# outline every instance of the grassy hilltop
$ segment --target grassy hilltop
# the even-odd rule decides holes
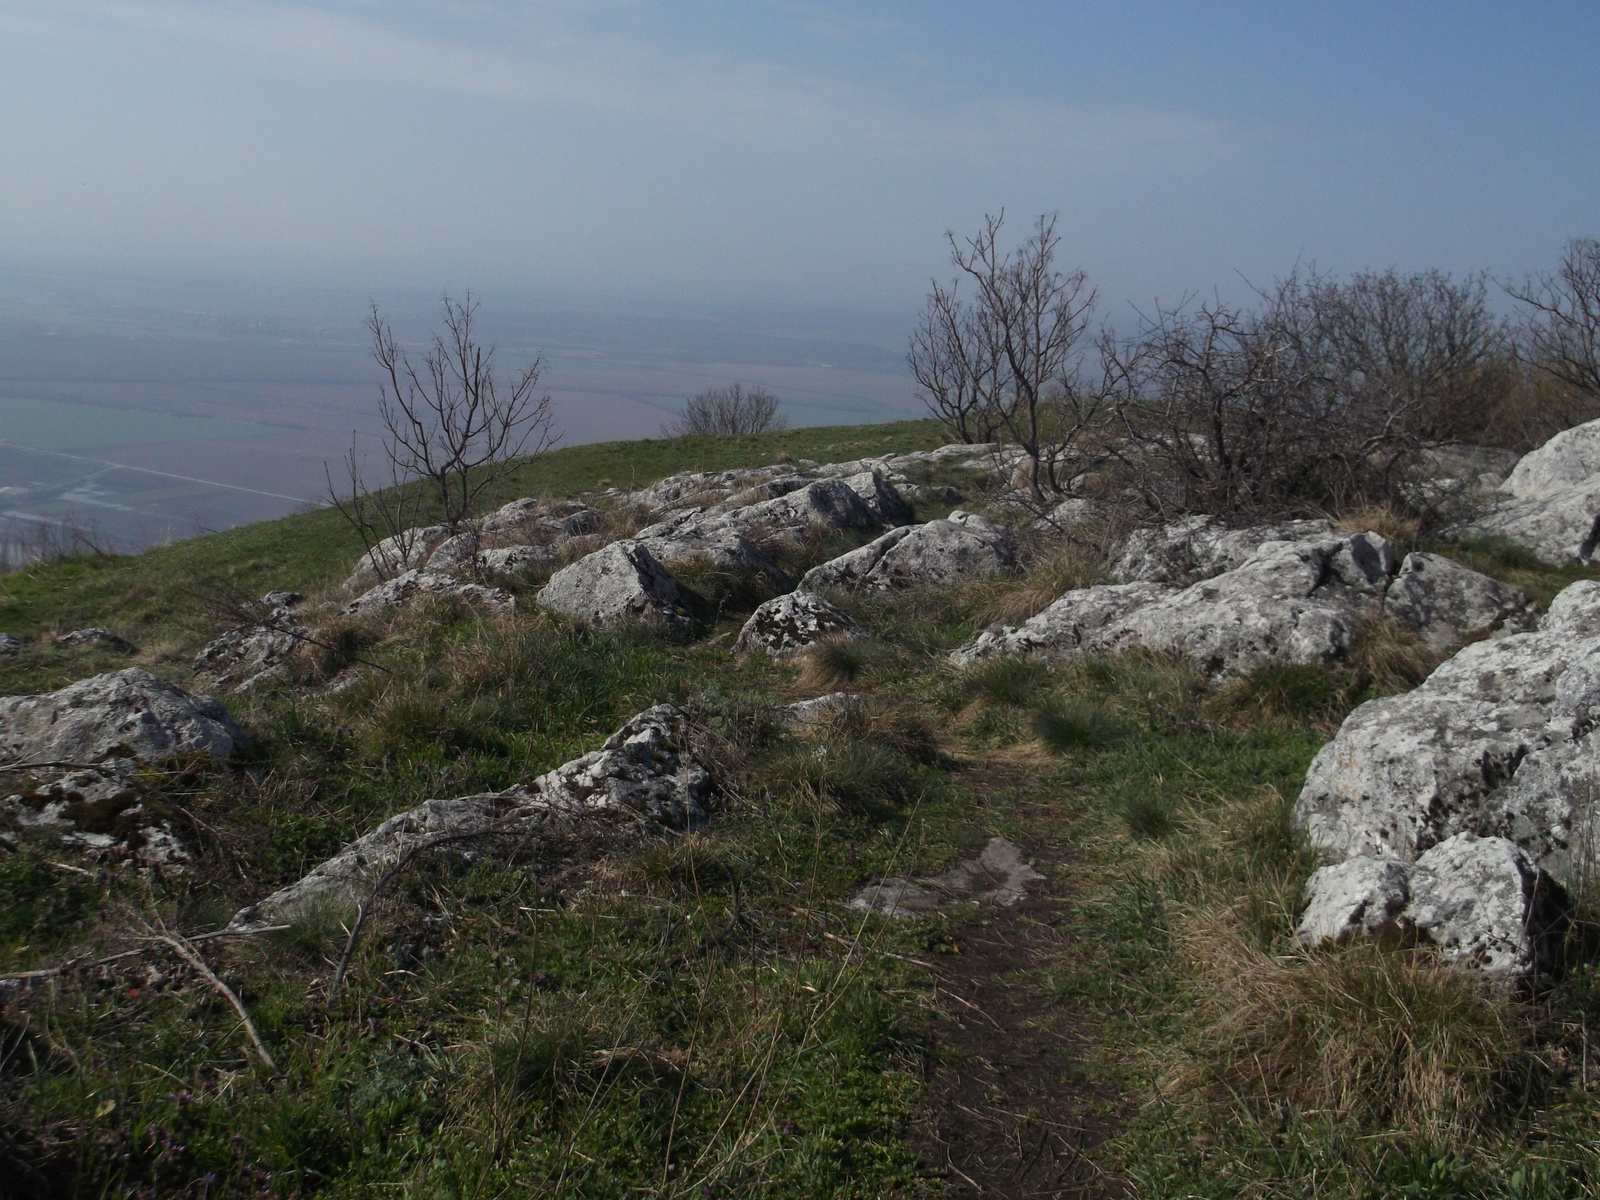
[[[334,619],[290,680],[225,700],[254,741],[241,763],[189,762],[140,780],[195,856],[182,874],[90,861],[27,830],[0,854],[0,974],[74,966],[16,994],[0,1013],[0,1167],[23,1196],[906,1196],[935,1195],[1572,1196],[1600,1188],[1587,1026],[1600,1001],[1589,972],[1510,1005],[1417,952],[1293,952],[1288,935],[1309,861],[1290,833],[1287,811],[1311,758],[1355,703],[1412,684],[1430,664],[1415,646],[1373,638],[1348,667],[1279,667],[1215,688],[1177,662],[1137,656],[1057,667],[1006,659],[954,674],[944,654],[988,622],[1023,618],[1101,569],[1095,554],[1040,542],[1014,578],[839,600],[872,636],[787,667],[731,655],[733,636],[759,597],[746,579],[687,573],[702,603],[692,638],[581,631],[530,603],[541,578],[521,579],[515,616],[444,604],[362,622]],[[280,1069],[268,1073],[228,1004],[150,937],[212,930],[390,815],[427,799],[504,789],[591,749],[633,712],[667,700],[684,705],[709,732],[721,794],[705,830],[618,847],[554,844],[518,858],[437,853],[407,871],[360,938],[344,992],[329,989],[351,914],[332,910],[275,935],[204,942],[207,963],[240,996]],[[336,513],[322,510],[126,556],[70,559],[0,576],[0,629],[24,640],[21,654],[0,658],[0,694],[30,693],[133,664],[188,686],[194,652],[218,631],[216,591],[333,593],[362,550]],[[491,506],[521,495],[591,496],[679,472],[804,458],[829,462],[941,444],[942,427],[929,422],[612,444],[556,450],[507,481]],[[906,921],[864,917],[844,901],[870,879],[939,873],[998,834],[1020,843],[1046,880],[1015,910],[954,907]],[[1580,570],[1552,571],[1503,546],[1454,546],[1449,554],[1548,599]],[[843,687],[866,698],[800,738],[782,728],[776,706]],[[53,646],[51,632],[105,625],[140,646],[138,655]],[[790,573],[849,548],[833,538],[791,552]],[[981,506],[977,479],[955,472],[925,480],[961,486]]]

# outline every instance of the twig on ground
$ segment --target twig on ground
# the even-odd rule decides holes
[[[153,935],[154,939],[168,945],[206,980],[208,984],[228,1001],[239,1016],[257,1052],[265,1065],[275,1074],[279,1074],[277,1065],[264,1044],[252,1020],[240,999],[206,964],[192,944],[180,935],[164,933]]]

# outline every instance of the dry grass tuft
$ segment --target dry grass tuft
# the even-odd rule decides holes
[[[1246,1106],[1257,1119],[1291,1106],[1302,1117],[1322,1117],[1372,1130],[1401,1129],[1439,1143],[1454,1142],[1492,1117],[1501,1087],[1520,1049],[1502,1000],[1486,982],[1449,968],[1420,951],[1385,951],[1368,944],[1282,956],[1271,955],[1252,943],[1226,911],[1205,908],[1191,913],[1176,930],[1180,952],[1192,962],[1204,1023],[1190,1062],[1169,1083],[1211,1090]]]
[[[1382,613],[1374,610],[1362,614],[1351,650],[1349,663],[1356,675],[1354,691],[1360,693],[1371,689],[1383,695],[1397,694],[1417,687],[1449,654],[1425,645],[1413,634]]]
[[[1346,512],[1335,519],[1334,526],[1340,533],[1353,534],[1371,531],[1381,534],[1392,543],[1397,554],[1402,557],[1416,547],[1420,536],[1420,522],[1418,518],[1410,516],[1390,505],[1360,507]]]
[[[921,709],[908,702],[896,702],[881,696],[869,696],[856,703],[831,705],[807,722],[806,739],[832,744],[871,742],[889,748],[915,761],[930,763],[937,760],[940,752],[937,734]]]
[[[873,661],[873,647],[866,644],[863,639],[841,635],[822,639],[804,654],[798,683],[800,687],[810,690],[835,688],[855,681],[866,671]]]
[[[1040,548],[1024,575],[989,601],[982,614],[984,624],[998,622],[1011,625],[1019,624],[1041,611],[1068,591],[1094,586],[1106,580],[1106,553],[1099,541],[1058,541]]]

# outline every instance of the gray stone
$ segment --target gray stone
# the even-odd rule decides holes
[[[1397,859],[1360,856],[1315,871],[1305,887],[1308,902],[1295,936],[1302,944],[1341,943],[1360,937],[1397,945],[1415,939],[1433,942],[1446,962],[1493,976],[1519,977],[1548,972],[1558,966],[1558,935],[1569,905],[1564,891],[1525,851],[1509,840],[1461,832],[1434,846],[1412,864]]]
[[[913,510],[881,470],[869,470],[841,478],[843,483],[855,491],[874,520],[880,525],[888,527],[904,525],[913,519]]]
[[[801,590],[777,597],[758,606],[741,630],[734,647],[735,654],[762,653],[779,660],[790,657],[829,637],[863,637],[865,633],[856,622],[841,610],[813,592]]]
[[[1344,944],[1357,937],[1371,937],[1390,945],[1408,940],[1410,927],[1401,917],[1410,898],[1409,865],[1394,859],[1361,856],[1317,869],[1304,886],[1307,902],[1295,935],[1301,943],[1314,946],[1326,942]]]
[[[983,517],[957,509],[945,519],[892,530],[875,541],[810,570],[801,584],[805,588],[838,587],[881,591],[916,585],[948,583],[1000,574],[1015,564],[1015,555],[1010,531]]]
[[[0,763],[61,761],[94,764],[114,755],[130,754],[148,763],[193,753],[207,753],[217,758],[228,758],[248,740],[223,706],[209,696],[192,694],[142,669],[135,668],[99,675],[44,695],[0,697]]]
[[[645,546],[627,539],[612,543],[555,573],[536,597],[541,606],[592,626],[605,627],[628,621],[642,621],[675,632],[685,632],[693,625],[688,597],[666,569]]]
[[[925,914],[956,902],[987,903],[1010,908],[1025,898],[1029,885],[1045,880],[1024,858],[1021,848],[1003,837],[993,837],[978,856],[958,863],[938,876],[922,879],[890,878],[863,888],[849,903],[850,908],[893,916],[912,916]]]
[[[1522,632],[1535,627],[1539,610],[1524,591],[1435,554],[1415,552],[1407,555],[1384,598],[1384,612],[1401,625],[1417,631],[1426,643],[1448,645],[1496,632]]]
[[[1551,499],[1566,492],[1572,487],[1600,476],[1600,420],[1594,420],[1557,433],[1537,449],[1523,456],[1512,470],[1502,489],[1506,494],[1521,500]]]
[[[21,641],[15,637],[4,633],[0,633],[0,656],[18,654],[22,646]]]
[[[1548,972],[1557,965],[1558,944],[1549,935],[1558,929],[1568,904],[1561,888],[1519,847],[1505,839],[1461,833],[1423,853],[1409,873],[1411,897],[1404,914],[1419,933],[1435,944],[1448,962],[1498,976],[1521,976]]]
[[[456,599],[501,610],[511,610],[515,604],[515,598],[504,589],[463,582],[452,575],[440,572],[413,569],[372,588],[344,607],[343,612],[347,615],[370,614],[406,606],[422,598]]]
[[[1060,502],[1051,511],[1033,521],[1033,530],[1040,532],[1066,532],[1106,517],[1110,510],[1100,501],[1085,497],[1072,497]]]
[[[99,627],[92,627],[72,631],[56,637],[57,644],[63,647],[74,648],[92,646],[101,647],[121,653],[133,654],[138,652],[138,646],[107,629]]]
[[[1182,587],[1236,569],[1249,560],[1268,542],[1316,540],[1334,536],[1331,525],[1325,520],[1287,521],[1241,528],[1229,528],[1206,516],[1194,516],[1159,527],[1136,530],[1123,539],[1112,551],[1109,574],[1117,583],[1146,582]]]
[[[192,664],[195,673],[209,677],[211,686],[231,691],[243,691],[282,675],[297,648],[311,636],[310,631],[296,621],[288,608],[280,607],[264,615],[261,622],[226,631],[210,642],[198,653]]]
[[[1293,812],[1297,828],[1328,862],[1364,855],[1412,860],[1461,833],[1512,840],[1562,884],[1585,883],[1596,862],[1596,799],[1600,788],[1600,583],[1582,580],[1559,594],[1537,630],[1467,645],[1410,693],[1372,701],[1355,709],[1313,760]]]
[[[745,507],[730,515],[744,531],[760,526],[774,533],[797,536],[812,528],[843,530],[867,530],[879,527],[879,519],[862,499],[855,488],[842,479],[822,479],[773,499]]]
[[[1070,591],[1019,627],[1005,627],[984,631],[952,653],[949,660],[956,666],[966,666],[981,659],[1002,654],[1036,654],[1054,657],[1068,657],[1099,648],[1107,631],[1117,627],[1127,615],[1164,597],[1172,590],[1156,584],[1140,583],[1104,585]]]
[[[135,760],[112,758],[94,769],[44,770],[36,773],[25,790],[0,802],[0,812],[20,829],[37,829],[51,832],[62,846],[82,852],[91,861],[132,859],[144,866],[181,872],[191,858],[158,808],[149,802],[150,783],[140,778]]]
[[[299,916],[323,904],[350,908],[364,899],[377,879],[410,852],[431,843],[466,851],[489,844],[483,840],[492,834],[522,845],[553,828],[569,828],[586,817],[680,830],[695,828],[705,822],[714,782],[701,757],[686,715],[671,705],[659,705],[634,716],[606,741],[601,749],[574,759],[526,785],[502,792],[426,802],[387,820],[297,881],[237,913],[229,927],[248,930]]]
[[[637,532],[631,540],[648,551],[664,564],[687,562],[705,562],[726,571],[758,573],[765,577],[774,590],[786,589],[791,582],[770,556],[745,536],[736,520],[729,517],[704,517],[695,511],[647,527]]]
[[[803,733],[838,711],[861,707],[865,702],[861,695],[840,691],[783,705],[780,710],[785,725],[793,732]]]
[[[1558,565],[1575,559],[1588,563],[1600,542],[1600,419],[1560,432],[1521,459],[1498,490],[1498,501],[1493,510],[1460,527],[1456,532],[1471,535],[1504,537],[1528,547],[1543,560]]]
[[[381,540],[364,555],[344,584],[348,592],[363,592],[379,582],[393,578],[409,570],[422,567],[434,551],[452,532],[443,525],[435,525],[410,529]]]

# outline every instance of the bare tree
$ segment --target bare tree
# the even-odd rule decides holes
[[[1525,280],[1521,286],[1506,285],[1508,293],[1529,307],[1531,320],[1526,325],[1526,357],[1538,370],[1590,397],[1600,397],[1600,240],[1578,237],[1568,242],[1556,274],[1540,273]]]
[[[459,303],[446,294],[441,301],[443,332],[435,332],[420,366],[412,363],[374,302],[367,325],[372,341],[372,354],[383,373],[378,411],[384,428],[383,448],[386,479],[381,490],[368,486],[354,445],[346,458],[347,488],[335,488],[329,471],[329,491],[340,512],[361,534],[380,574],[410,563],[411,548],[404,543],[424,510],[436,506],[439,522],[452,531],[462,529],[477,500],[520,463],[536,458],[555,444],[550,397],[536,393],[544,359],[540,355],[513,377],[504,380],[495,372],[495,347],[481,345],[473,331],[478,303],[469,291]]]
[[[695,434],[717,436],[743,436],[786,429],[789,421],[781,412],[779,399],[762,385],[756,385],[747,390],[737,381],[725,387],[709,389],[687,400],[683,411],[674,421],[664,424],[662,430],[663,436],[672,437]]]
[[[912,336],[907,360],[925,406],[964,444],[992,442],[999,421],[995,406],[999,349],[989,335],[994,331],[958,298],[954,280],[947,288],[934,280],[920,324]]]
[[[1108,399],[1103,376],[1091,382],[1084,339],[1097,298],[1083,271],[1062,272],[1054,267],[1059,241],[1055,216],[1041,215],[1032,234],[1013,252],[1001,254],[998,241],[1005,214],[987,217],[977,236],[961,241],[947,232],[953,263],[977,293],[968,307],[956,298],[957,285],[934,285],[920,329],[913,335],[909,359],[927,405],[965,440],[1001,431],[1022,450],[1028,462],[1028,493],[1037,504],[1065,490],[1070,474],[1081,468],[1084,439],[1104,424]]]

